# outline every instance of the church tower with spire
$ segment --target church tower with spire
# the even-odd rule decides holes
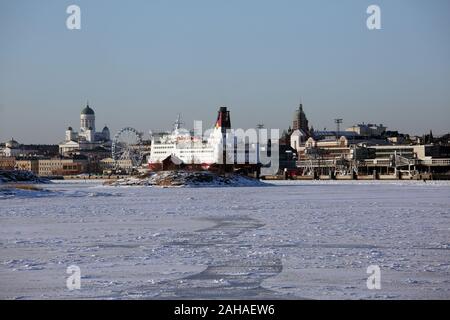
[[[299,108],[294,112],[292,129],[293,131],[298,130],[302,130],[304,133],[309,134],[309,127],[308,120],[303,110],[303,106],[300,102]]]

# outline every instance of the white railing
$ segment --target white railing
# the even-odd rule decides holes
[[[334,167],[336,164],[335,160],[326,159],[328,160],[323,159],[325,160],[303,160],[297,161],[297,166],[300,167],[312,167],[310,166],[317,167]]]
[[[365,166],[369,165],[376,166],[390,166],[391,162],[390,159],[364,159],[363,162]]]
[[[429,159],[425,160],[421,160],[420,163],[420,164],[424,165],[437,166],[450,166],[450,159]]]

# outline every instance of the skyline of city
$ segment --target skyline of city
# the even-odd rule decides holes
[[[404,133],[421,135],[432,130],[435,135],[447,134],[450,115],[450,93],[447,88],[450,78],[450,67],[447,60],[450,53],[446,32],[450,27],[450,3],[439,0],[429,4],[422,1],[376,1],[382,12],[382,30],[368,30],[366,26],[367,8],[373,2],[348,0],[338,3],[307,1],[286,1],[283,5],[272,1],[216,3],[197,1],[188,4],[181,2],[169,4],[156,1],[137,1],[126,7],[115,1],[101,2],[76,1],[82,12],[81,30],[66,29],[67,8],[72,1],[48,2],[43,5],[29,1],[1,2],[0,7],[0,37],[5,45],[0,52],[0,139],[3,143],[12,137],[23,143],[59,143],[62,139],[61,132],[77,121],[78,114],[88,100],[99,116],[97,120],[100,125],[107,124],[113,134],[125,126],[132,126],[142,131],[170,129],[178,113],[182,114],[186,127],[190,129],[195,119],[211,125],[217,106],[227,106],[233,113],[233,127],[250,128],[262,123],[271,128],[287,129],[293,113],[301,100],[313,128],[335,130],[334,118],[343,118],[342,129],[361,122],[381,124]]]
[[[0,143],[5,143],[5,142],[13,139],[26,144],[60,144],[64,139],[63,135],[61,134],[50,141],[37,141],[31,142],[18,139],[17,136],[0,135]],[[143,129],[140,128],[136,129],[143,133],[143,138],[147,139],[151,138],[149,132],[157,133],[160,132],[170,132],[173,128],[174,123],[179,120],[174,119],[168,121],[167,125],[161,124],[160,127]],[[286,118],[286,124],[280,128],[266,127],[265,123],[261,121],[253,126],[244,128],[243,129],[257,128],[260,126],[270,129],[279,129],[281,134],[289,129],[295,129],[291,122],[291,118],[298,108],[298,105]],[[386,126],[387,130],[392,131],[396,131],[401,134],[405,134],[413,136],[423,136],[428,134],[432,131],[435,136],[441,136],[449,134],[450,130],[445,130],[442,132],[437,131],[432,127],[427,131],[416,133],[400,131],[396,127]],[[181,118],[181,128],[188,130],[193,130],[195,121],[202,121],[203,130],[208,130],[214,127],[214,121],[210,119],[205,121],[201,120],[196,120],[195,116],[192,124],[184,122],[184,118]],[[357,121],[353,123],[341,122],[340,125],[340,132],[349,130],[356,125],[377,125],[384,126],[385,122]],[[337,131],[336,126],[336,119],[331,119],[332,122],[329,127],[316,127],[312,122],[310,127],[317,131]],[[68,124],[63,129],[71,128],[73,127],[77,129],[78,125],[73,126],[70,121],[67,121]],[[100,121],[100,123],[105,123],[102,126],[110,128],[106,121]],[[123,128],[117,128],[117,130],[111,132],[112,136]],[[87,102],[81,110],[90,105],[89,102]],[[183,113],[178,113],[177,116],[181,117]],[[74,119],[73,123],[77,123],[78,119]],[[303,103],[299,105],[303,107]],[[104,115],[101,115],[101,120]]]

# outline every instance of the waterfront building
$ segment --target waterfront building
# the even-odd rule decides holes
[[[0,170],[13,170],[15,166],[16,162],[16,161],[15,157],[1,156],[0,157]]]
[[[54,158],[50,159],[38,159],[38,176],[55,176],[74,175],[84,173],[88,171],[88,159],[66,158]]]
[[[37,154],[38,150],[33,146],[28,145],[26,146],[11,138],[10,140],[6,142],[4,147],[0,149],[0,155],[7,157],[11,157],[24,156]]]
[[[4,156],[11,157],[15,156],[20,154],[21,150],[20,145],[21,147],[20,143],[15,140],[13,139],[15,138],[11,138],[10,140],[5,143],[5,147],[3,150],[3,152]]]
[[[45,144],[32,145],[22,144],[13,139],[5,143],[4,147],[0,147],[0,156],[21,157],[49,157],[54,156],[58,154],[58,145],[43,145]]]
[[[381,124],[377,125],[378,124],[366,124],[363,122],[362,124],[358,124],[353,126],[346,129],[347,132],[354,132],[358,134],[359,135],[367,137],[378,137],[383,135],[386,131],[387,127],[386,127]]]
[[[133,164],[131,159],[121,159],[115,160],[110,157],[109,158],[105,158],[99,161],[99,167],[102,172],[116,170],[114,169],[120,168],[127,172],[132,170],[133,168]]]
[[[36,158],[24,159],[26,158],[17,158],[15,162],[15,169],[17,170],[26,171],[30,171],[37,175],[39,174],[39,160]]]

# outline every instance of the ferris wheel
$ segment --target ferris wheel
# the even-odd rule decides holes
[[[135,129],[130,127],[125,127],[118,132],[114,137],[112,144],[112,158],[118,163],[119,160],[130,160],[133,167],[137,167],[140,166],[143,160],[143,151],[142,134]]]

